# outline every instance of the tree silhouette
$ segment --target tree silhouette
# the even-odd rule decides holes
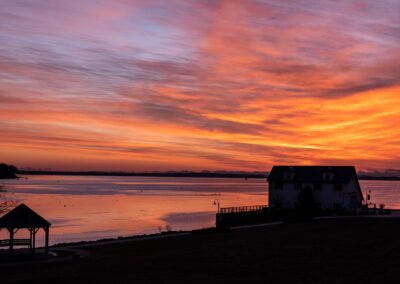
[[[17,169],[16,167],[12,165],[8,165],[4,163],[0,163],[0,179],[6,179],[13,178],[17,178],[16,173],[17,173]]]

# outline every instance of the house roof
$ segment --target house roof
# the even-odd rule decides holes
[[[357,174],[354,166],[274,166],[271,171],[268,177],[268,181],[277,182],[286,180],[284,178],[285,173],[295,173],[292,181],[307,182],[324,182],[323,173],[332,173],[334,174],[331,182],[338,183],[347,183],[353,178],[357,179]]]
[[[23,203],[13,209],[0,218],[0,228],[36,228],[49,227],[51,224],[46,220]]]

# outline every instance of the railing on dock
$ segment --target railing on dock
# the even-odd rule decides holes
[[[220,208],[219,213],[220,214],[238,213],[243,212],[249,212],[262,211],[267,209],[269,207],[266,205],[254,205],[252,206],[246,206],[232,207]]]

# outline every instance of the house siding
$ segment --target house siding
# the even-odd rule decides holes
[[[341,190],[335,190],[335,186],[334,183],[322,183],[321,189],[316,189],[314,183],[301,183],[301,188],[310,187],[313,191],[314,197],[317,204],[324,210],[334,210],[336,206],[338,206],[348,211],[353,211],[358,209],[358,204],[361,203],[361,199],[358,193],[358,189],[357,182],[353,179],[348,183],[341,184]],[[296,189],[295,182],[282,182],[282,189],[277,189],[274,182],[269,182],[269,205],[271,208],[278,207],[285,209],[295,209],[297,204],[298,196],[301,190]],[[357,208],[354,208],[354,199],[352,202],[352,198],[357,200]]]

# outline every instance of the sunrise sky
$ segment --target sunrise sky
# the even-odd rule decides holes
[[[0,0],[0,162],[12,163],[21,168],[50,168],[56,170],[120,170],[124,171],[165,170],[268,170],[273,164],[315,164],[356,165],[359,170],[383,170],[400,168],[400,0],[377,1],[281,1],[182,1],[116,1]]]

